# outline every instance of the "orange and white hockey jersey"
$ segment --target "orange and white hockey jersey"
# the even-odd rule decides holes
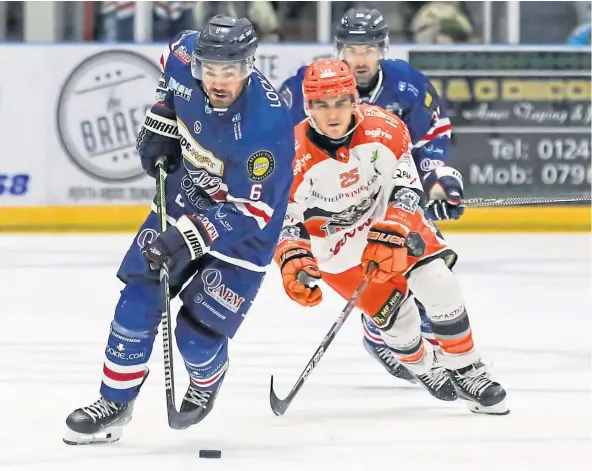
[[[296,146],[296,155],[293,166],[294,174],[287,214],[280,240],[295,239],[310,243],[312,252],[318,260],[320,271],[330,274],[340,274],[358,265],[367,242],[367,236],[372,223],[383,220],[389,206],[401,209],[411,230],[421,235],[416,252],[409,248],[409,270],[419,261],[447,250],[445,242],[437,236],[435,227],[424,218],[420,200],[423,195],[422,184],[410,152],[412,144],[408,129],[400,118],[375,106],[361,105],[360,112],[363,117],[353,132],[349,144],[338,149],[333,156],[316,146],[307,135],[310,131],[308,122],[304,121],[295,128]]]

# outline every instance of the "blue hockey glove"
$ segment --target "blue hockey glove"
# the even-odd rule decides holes
[[[149,176],[154,178],[156,173],[156,162],[159,157],[166,156],[166,169],[168,173],[173,173],[178,169],[182,161],[182,156],[175,112],[159,104],[153,106],[146,116],[145,121],[137,139],[136,148],[141,160],[142,166]]]
[[[208,247],[210,240],[208,234],[200,220],[183,216],[178,220],[176,225],[169,228],[158,236],[152,243],[145,246],[141,251],[148,262],[149,266],[152,271],[159,271],[162,266],[166,263],[170,270],[187,265],[190,262],[200,257],[208,251]]]
[[[461,174],[455,168],[443,166],[445,167],[438,167],[424,176],[423,185],[429,200],[425,208],[424,214],[427,219],[434,220],[459,219],[464,213],[464,206],[461,204],[463,196],[463,182]]]

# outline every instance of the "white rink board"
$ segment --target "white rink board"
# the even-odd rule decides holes
[[[455,270],[462,284],[474,330],[474,337],[496,377],[507,389],[511,414],[502,418],[471,415],[460,403],[446,404],[433,399],[424,390],[391,377],[363,351],[361,329],[357,314],[350,318],[284,417],[274,417],[268,405],[269,375],[276,374],[278,395],[286,394],[345,303],[326,290],[324,303],[315,309],[304,309],[286,299],[275,266],[270,272],[247,320],[230,346],[230,369],[214,410],[204,422],[181,433],[168,429],[166,422],[161,340],[158,336],[150,363],[151,375],[136,404],[134,417],[118,444],[94,447],[68,447],[61,442],[65,417],[73,409],[97,400],[105,341],[121,286],[114,275],[132,236],[0,236],[0,250],[4,255],[0,269],[4,322],[0,334],[0,388],[4,406],[0,408],[0,469],[26,471],[132,469],[149,470],[348,470],[406,469],[450,471],[544,471],[585,468],[590,448],[590,235],[449,235],[450,244],[461,254]],[[188,381],[179,356],[175,357],[178,395],[184,390]],[[222,449],[223,460],[198,460],[198,449]]]

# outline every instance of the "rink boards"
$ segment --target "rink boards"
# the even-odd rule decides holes
[[[0,60],[6,69],[19,72],[6,75],[0,85],[0,123],[2,150],[0,161],[0,231],[76,231],[93,232],[134,231],[146,217],[154,192],[154,181],[144,174],[135,150],[135,141],[147,108],[151,106],[159,73],[158,62],[163,45],[0,45]],[[448,104],[454,133],[448,162],[464,174],[466,197],[545,196],[579,194],[590,191],[590,52],[575,48],[533,48],[467,47],[454,49],[396,45],[389,50],[390,57],[408,60],[427,74]],[[444,231],[590,231],[590,206],[540,207],[469,209],[460,221],[441,223]],[[260,46],[255,63],[276,88],[301,66],[332,53],[331,45],[285,44]]]

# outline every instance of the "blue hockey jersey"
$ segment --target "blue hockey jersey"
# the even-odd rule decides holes
[[[288,110],[275,89],[258,71],[253,72],[245,89],[227,111],[212,108],[203,90],[192,76],[190,63],[197,32],[185,31],[167,47],[161,59],[162,73],[156,93],[156,102],[175,112],[184,163],[179,170],[167,178],[167,208],[171,224],[184,214],[198,217],[204,225],[212,242],[209,254],[222,260],[255,271],[263,271],[270,262],[282,227],[293,177],[292,166],[294,155],[294,133]]]
[[[400,116],[408,127],[414,144],[413,156],[417,166],[422,174],[439,165],[446,159],[451,133],[451,125],[444,104],[426,76],[403,60],[381,60],[377,85],[364,97],[360,97],[360,102],[374,104]],[[302,84],[306,66],[299,68],[296,75],[287,79],[280,88],[280,94],[290,109],[293,123],[296,124],[306,118],[303,105]]]

